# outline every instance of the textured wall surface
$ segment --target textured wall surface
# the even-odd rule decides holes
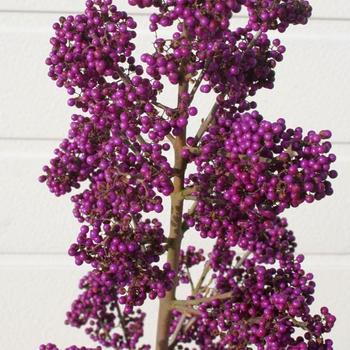
[[[63,325],[65,312],[78,292],[77,283],[85,268],[76,268],[72,260],[65,255],[69,243],[73,241],[78,227],[71,214],[71,205],[68,197],[55,199],[36,181],[42,166],[51,157],[53,148],[65,134],[72,111],[66,106],[65,92],[56,88],[46,75],[46,68],[43,62],[49,50],[48,38],[51,32],[51,25],[61,13],[79,12],[84,0],[0,0],[0,250],[0,350],[35,350],[41,341],[52,341],[63,347],[72,344],[89,345],[89,341],[81,331]],[[285,60],[277,67],[277,81],[275,90],[261,92],[257,98],[260,110],[266,118],[275,119],[283,115],[291,126],[303,126],[305,130],[331,128],[334,135],[334,152],[339,156],[336,165],[340,175],[334,183],[335,195],[321,202],[302,206],[287,213],[299,243],[299,251],[307,255],[305,268],[314,272],[317,285],[315,309],[326,303],[337,316],[338,321],[333,334],[336,350],[348,349],[348,316],[350,312],[350,222],[349,218],[350,196],[350,122],[348,105],[350,98],[349,82],[350,76],[350,2],[346,0],[313,0],[314,16],[307,27],[292,28],[283,39],[288,49]],[[153,342],[156,302],[147,307],[152,311],[145,337]],[[140,33],[138,53],[149,46],[152,35]],[[146,17],[139,15],[133,7],[131,11],[140,23],[146,23]],[[198,101],[204,110],[209,107],[208,101]],[[120,7],[128,1],[119,0]],[[237,24],[245,19],[239,18]]]

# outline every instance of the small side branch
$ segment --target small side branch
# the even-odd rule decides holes
[[[116,307],[119,320],[120,320],[120,324],[123,332],[123,334],[128,345],[129,343],[129,341],[126,326],[124,316],[123,316],[118,303],[116,303]]]
[[[176,343],[176,339],[181,330],[182,327],[187,317],[184,313],[183,313],[180,318],[177,325],[175,330],[173,334],[172,334],[170,339],[169,340],[169,349],[173,349],[175,347]]]
[[[196,134],[194,141],[193,147],[196,147],[204,134],[207,130],[212,122],[214,118],[219,106],[217,102],[216,102],[212,108],[206,119],[204,120]]]
[[[200,316],[200,312],[192,307],[188,307],[181,305],[173,305],[173,304],[171,305],[172,309],[175,309],[182,312],[185,315],[189,317],[192,317],[193,315]]]
[[[207,261],[204,266],[202,273],[196,285],[194,292],[194,294],[198,293],[204,282],[206,277],[208,274],[211,268],[209,262]]]
[[[169,350],[174,349],[177,343],[176,339],[182,328],[186,320],[187,316],[183,313],[179,320],[176,328],[169,341]],[[203,269],[202,273],[192,293],[192,295],[196,295],[200,290],[201,289],[205,279],[210,270],[210,266],[209,262],[206,262]],[[186,329],[189,323],[194,324],[196,318],[195,316],[190,319],[186,326]],[[197,203],[195,202],[189,212],[190,215],[191,211],[195,212],[194,211]]]
[[[293,325],[302,329],[308,331],[307,324],[306,322],[301,322],[293,318],[292,317],[291,321],[293,324]]]
[[[185,188],[181,191],[176,194],[175,195],[180,199],[185,199],[189,196],[193,195],[197,190],[196,186],[190,186],[192,187],[187,187]]]
[[[177,300],[172,303],[173,306],[177,307],[183,305],[183,306],[190,305],[197,305],[215,300],[223,300],[231,298],[233,294],[231,293],[233,292],[226,292],[228,293],[214,295],[210,297],[204,298],[193,299],[187,300]]]
[[[237,269],[241,267],[245,261],[252,253],[249,251],[246,252],[241,256],[239,261],[236,263],[235,268],[237,268]]]
[[[186,270],[189,280],[191,287],[192,294],[194,291],[194,285],[193,280],[189,269],[186,265]]]
[[[147,143],[144,138],[140,135],[137,136],[137,140],[142,146],[142,144],[146,144]]]
[[[257,41],[260,37],[262,33],[262,32],[261,28],[260,30],[258,30],[255,34],[253,38],[248,45],[247,49],[251,49],[256,43]]]
[[[125,74],[125,73],[122,69],[122,68],[118,66],[116,69],[117,72],[122,81],[127,85],[131,85],[132,84],[131,80],[127,74]]]
[[[175,143],[176,139],[170,134],[169,134],[165,136],[167,137],[167,139],[173,144],[171,145],[175,145]]]
[[[209,64],[209,62],[207,61],[204,66],[200,74],[196,80],[196,81],[190,93],[190,100],[189,104],[191,104],[200,85],[208,68]]]
[[[173,111],[177,110],[174,108],[172,108],[165,105],[159,102],[153,102],[153,105],[165,111],[169,110]]]

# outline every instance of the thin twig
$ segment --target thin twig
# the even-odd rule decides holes
[[[139,136],[138,134],[137,139],[140,144],[146,144],[147,143],[144,138],[140,135]]]
[[[189,216],[193,215],[195,211],[196,207],[198,203],[198,201],[194,201],[192,205],[188,211],[187,214]],[[189,228],[186,223],[187,222],[183,221],[181,227],[182,225],[182,229],[183,235]]]
[[[177,300],[172,303],[172,305],[177,306],[175,307],[182,305],[196,305],[208,302],[215,300],[221,300],[230,299],[228,298],[232,297],[232,292],[226,292],[228,293],[214,295],[210,297],[200,298],[196,299],[184,300]]]
[[[190,186],[192,187],[187,187],[185,188],[181,191],[176,194],[177,195],[179,199],[184,199],[188,196],[192,196],[191,195],[198,190],[196,186]]]
[[[197,200],[197,197],[195,196],[187,195],[189,196],[184,196],[185,201],[186,200],[195,201]]]
[[[117,311],[121,326],[125,339],[128,345],[129,341],[125,322],[125,320],[122,314],[118,303],[116,303],[116,307]]]
[[[217,102],[215,102],[207,117],[202,123],[194,139],[193,147],[196,147],[199,142],[206,131],[212,122],[215,116],[215,114],[219,106]]]
[[[169,349],[173,349],[176,344],[176,339],[181,330],[182,326],[185,321],[187,317],[185,314],[182,314],[179,320],[175,330],[174,331],[169,340]]]
[[[304,330],[308,330],[307,325],[307,323],[305,322],[301,322],[293,318],[292,317],[291,321],[293,324],[294,325],[297,327],[302,328]]]
[[[188,267],[189,266],[186,266],[186,270],[189,280],[191,287],[191,291],[193,294],[194,290],[194,285],[190,271]]]
[[[174,111],[177,109],[173,108],[172,108],[165,105],[159,102],[152,102],[154,106],[155,106],[164,110],[165,111],[169,110]]]
[[[198,203],[197,201],[193,203],[191,207],[188,211],[188,215],[193,215],[195,211],[196,207]]]
[[[196,318],[194,317],[190,319],[189,322],[187,322],[186,326],[185,324],[184,333],[185,333],[189,330],[196,321]]]
[[[255,34],[253,38],[248,45],[247,49],[251,49],[254,46],[261,35],[262,34],[262,30],[260,30],[262,29],[258,30]]]
[[[191,104],[200,85],[208,68],[209,64],[209,61],[207,61],[204,66],[200,74],[196,80],[196,81],[190,93],[190,97],[189,104]]]
[[[189,146],[185,147],[185,149],[188,149],[192,154],[196,155],[200,155],[201,153],[201,149],[198,147],[187,147]]]
[[[138,225],[138,221],[136,220],[135,215],[132,215],[132,221],[134,228],[135,229],[136,229]]]
[[[197,310],[191,307],[187,307],[180,305],[176,305],[172,303],[171,305],[170,303],[170,308],[180,311],[186,315],[190,316],[195,315],[199,316],[200,314],[201,313]]]
[[[171,134],[167,134],[169,135],[166,135],[167,139],[174,145],[175,143],[175,139]]]
[[[169,340],[169,349],[173,349],[177,343],[176,339],[182,328],[183,324],[184,324],[186,319],[186,315],[184,313],[179,320],[176,328],[174,332]],[[202,273],[193,291],[192,295],[196,295],[199,291],[200,290],[205,279],[210,270],[210,267],[209,262],[206,262],[203,269]],[[190,212],[195,210],[196,202],[194,204],[189,211]],[[194,319],[195,321],[197,317],[193,317],[189,322]]]
[[[196,285],[194,292],[196,294],[198,293],[205,279],[211,268],[209,262],[207,261],[204,266],[202,273]]]
[[[245,252],[243,256],[239,258],[241,259],[236,263],[235,268],[237,269],[241,267],[245,261],[252,253],[250,251],[246,251],[248,252]]]
[[[128,85],[132,84],[132,83],[128,75],[126,75],[124,71],[123,71],[121,67],[117,66],[116,70],[119,76],[126,85]]]

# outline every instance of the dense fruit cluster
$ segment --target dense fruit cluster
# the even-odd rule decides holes
[[[77,265],[81,265],[84,262],[91,264],[96,269],[94,277],[101,280],[100,283],[104,284],[113,285],[117,293],[121,295],[119,303],[125,305],[124,311],[127,315],[132,311],[134,305],[141,306],[148,295],[152,299],[164,296],[167,290],[171,290],[175,274],[168,263],[163,264],[163,269],[160,269],[156,263],[159,261],[159,256],[165,252],[165,247],[163,243],[165,238],[159,222],[154,218],[152,224],[148,218],[143,222],[139,222],[137,228],[133,230],[127,222],[125,227],[117,225],[110,230],[108,223],[104,225],[104,233],[105,237],[101,237],[99,230],[92,229],[88,238],[88,227],[83,224],[77,239],[77,243],[72,244],[69,250],[69,255],[74,256]],[[97,271],[103,271],[101,274]]]
[[[302,269],[303,256],[295,256],[296,240],[285,219],[278,216],[286,209],[319,200],[333,193],[330,181],[338,175],[331,167],[336,158],[331,152],[330,130],[303,132],[301,128],[289,129],[282,118],[274,122],[266,121],[256,110],[257,104],[249,99],[260,89],[274,87],[275,68],[286,50],[279,39],[270,40],[268,30],[285,31],[290,24],[306,24],[312,9],[306,0],[130,0],[128,5],[155,9],[150,16],[149,31],[157,33],[152,51],[143,53],[139,63],[134,55],[137,22],[109,0],[87,0],[85,13],[61,18],[53,27],[55,35],[50,41],[52,49],[47,61],[50,78],[69,93],[68,105],[80,109],[82,114],[73,114],[68,135],[54,152],[54,157],[40,178],[57,197],[72,192],[73,214],[82,226],[68,252],[78,265],[89,264],[92,270],[79,281],[82,292],[72,304],[65,323],[84,329],[90,337],[104,347],[122,350],[150,350],[150,345],[138,345],[144,333],[145,314],[140,308],[147,300],[172,298],[167,307],[168,319],[160,325],[169,339],[169,346],[157,343],[157,349],[187,349],[194,344],[201,350],[249,349],[290,350],[333,350],[332,341],[323,338],[333,327],[336,318],[323,306],[320,315],[313,315],[310,308],[315,287],[313,276]],[[200,114],[193,103],[196,92],[216,94],[216,102],[195,136],[187,136],[186,129],[190,118]],[[193,228],[203,238],[211,237],[213,246],[208,256],[192,245],[181,249],[181,238]],[[175,107],[169,107],[160,100],[166,83],[180,86]],[[171,199],[172,205],[170,237],[164,231],[164,197]],[[234,14],[248,10],[248,23],[243,27],[234,28]],[[192,287],[187,299],[181,301],[173,299],[179,284]],[[194,281],[191,267],[204,265],[199,281]],[[185,199],[195,202],[187,213],[182,212]],[[171,38],[158,36],[160,29],[172,30]],[[54,344],[41,345],[40,350],[59,350]],[[171,166],[168,151],[175,149],[175,164]],[[65,350],[102,350],[72,346]],[[193,165],[191,173],[186,172],[187,165]],[[167,254],[167,262],[160,261]]]
[[[250,24],[255,30],[262,29],[265,31],[271,29],[276,29],[280,32],[284,32],[290,24],[305,24],[308,22],[308,18],[311,16],[312,8],[309,2],[304,0],[285,0],[281,1],[269,0],[260,1],[248,0],[245,3],[247,7],[249,16]]]
[[[138,341],[143,335],[143,322],[146,314],[138,310],[135,312],[122,315],[119,305],[126,302],[127,298],[119,295],[121,289],[109,274],[98,272],[100,271],[93,271],[80,280],[80,288],[85,291],[72,304],[71,311],[67,312],[67,317],[66,324],[79,328],[85,326],[85,331],[93,340],[98,342],[103,346],[121,349],[135,348]],[[122,333],[116,332],[115,328],[119,322],[121,323]],[[118,320],[119,316],[122,319]]]
[[[326,308],[322,308],[321,315],[311,316],[309,306],[314,300],[313,296],[315,284],[312,280],[312,274],[307,274],[301,269],[302,256],[294,257],[290,256],[279,262],[279,266],[270,268],[256,263],[255,259],[247,259],[241,268],[229,268],[223,269],[215,274],[217,293],[221,294],[231,292],[232,296],[224,300],[215,299],[211,301],[202,303],[198,308],[200,315],[186,333],[179,336],[180,341],[184,343],[194,341],[204,349],[248,348],[248,345],[255,345],[257,349],[287,349],[291,350],[322,349],[328,349],[332,347],[332,340],[323,341],[322,334],[329,331],[333,326],[335,319]],[[304,331],[304,337],[294,335],[296,325]]]
[[[273,123],[266,121],[255,111],[251,113],[226,113],[221,115],[218,110],[215,124],[209,128],[208,132],[202,139],[199,147],[186,152],[185,156],[196,164],[198,173],[190,175],[187,182],[194,188],[192,194],[198,201],[196,212],[191,216],[187,216],[187,224],[191,226],[195,225],[203,237],[215,238],[223,232],[226,236],[231,232],[237,230],[235,226],[239,226],[242,221],[254,221],[257,216],[268,219],[273,219],[287,208],[299,206],[303,202],[311,203],[333,193],[329,178],[337,177],[336,171],[329,169],[336,158],[334,154],[327,154],[331,147],[330,142],[325,140],[331,136],[330,131],[322,131],[318,133],[311,131],[303,137],[301,128],[287,129],[283,118]]]
[[[64,17],[60,17],[60,22],[53,25],[56,36],[51,39],[52,51],[46,62],[50,67],[49,75],[56,83],[60,87],[64,86],[70,95],[80,92],[82,96],[70,99],[69,104],[87,108],[89,96],[93,98],[92,89],[96,86],[107,81],[106,77],[111,77],[117,80],[121,76],[117,73],[121,68],[120,64],[125,64],[127,69],[137,72],[142,68],[132,65],[135,61],[132,55],[135,45],[131,42],[135,35],[136,22],[124,12],[118,11],[115,5],[104,3],[96,7],[94,1],[87,1],[85,13],[81,15]]]

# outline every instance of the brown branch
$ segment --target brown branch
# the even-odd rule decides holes
[[[201,288],[204,281],[206,277],[210,270],[210,266],[208,262],[207,262],[204,267],[202,274],[196,286],[194,294],[198,293]],[[172,338],[171,346],[172,350],[176,344],[176,338],[186,320],[186,317],[181,317],[178,324],[176,328],[176,334],[175,331]],[[246,252],[236,264],[234,268],[239,268],[249,256],[252,252]],[[184,330],[185,334],[196,321],[196,317],[194,315],[185,326]],[[218,299],[218,295],[210,297],[199,299],[197,301],[203,302]],[[228,292],[221,295],[225,298],[232,296],[232,292]],[[207,285],[207,289],[208,289],[212,281],[212,278]],[[193,302],[197,300],[189,300],[193,303]]]
[[[190,319],[185,326],[184,331],[185,334],[192,326],[196,321],[196,318],[194,317]]]
[[[137,140],[142,146],[142,144],[146,144],[147,143],[144,138],[140,135],[137,136]]]
[[[175,163],[174,168],[176,171],[174,177],[174,194],[171,198],[171,217],[168,253],[167,260],[177,274],[179,266],[179,257],[181,246],[181,242],[183,237],[184,227],[182,220],[183,206],[183,200],[176,195],[184,189],[184,175],[187,164],[181,156],[181,150],[186,144],[186,128],[181,135],[177,136],[174,142],[175,158]],[[158,318],[156,350],[169,350],[168,338],[171,315],[171,311],[170,304],[175,300],[176,284],[173,289],[165,294],[167,295],[160,300],[160,304]],[[218,106],[217,101],[212,108],[208,116],[204,121],[198,131],[195,137],[195,141],[193,146],[196,146],[214,119]],[[182,61],[180,68],[180,78],[177,109],[180,110],[182,93],[188,92],[188,81],[185,76],[186,61]],[[190,216],[194,213],[197,203],[195,201],[189,212]],[[204,279],[210,268],[209,266],[205,266],[205,272],[201,284],[203,283]],[[195,312],[196,310],[184,308],[181,312]],[[252,47],[257,39],[253,39],[249,46]],[[205,74],[203,71],[197,81]],[[183,36],[187,36],[185,29]],[[169,346],[173,348],[174,343]],[[198,81],[198,86],[201,84]]]
[[[175,155],[173,184],[174,190],[171,199],[170,230],[168,238],[169,246],[167,256],[167,261],[175,272],[177,275],[179,268],[179,261],[181,246],[183,235],[182,223],[183,207],[184,200],[176,195],[184,189],[184,182],[187,163],[180,153],[186,144],[186,129],[185,127],[181,134],[177,136],[174,142],[174,149]],[[171,302],[176,299],[176,292],[177,284],[174,283],[173,288],[166,293],[165,297],[160,300],[159,307],[156,344],[156,350],[168,350],[169,332],[171,317],[171,308],[169,307]],[[187,61],[183,60],[181,63],[179,71],[180,75],[178,94],[177,109],[180,111],[182,97],[183,93],[188,93],[188,82],[185,77]],[[184,36],[187,37],[186,30],[184,31]]]
[[[131,80],[128,75],[125,74],[125,73],[120,66],[117,66],[116,70],[119,76],[124,83],[124,84],[129,85],[133,84],[132,83]]]
[[[133,228],[136,229],[138,225],[138,223],[135,217],[135,215],[132,215],[132,222],[131,220]]]
[[[191,216],[192,215],[194,214],[198,201],[194,201],[194,202],[189,210],[188,209],[187,215]],[[187,226],[185,221],[183,221],[181,225],[183,234],[189,229]]]
[[[304,330],[308,331],[309,329],[307,327],[307,323],[305,322],[301,322],[293,318],[292,317],[291,322],[292,322],[294,326],[301,328]]]
[[[209,262],[210,261],[207,261],[204,266],[202,273],[196,285],[195,289],[195,293],[196,295],[199,291],[205,279],[211,268]]]
[[[257,41],[260,37],[262,33],[262,32],[261,28],[260,30],[258,30],[255,34],[253,38],[248,45],[247,49],[251,49],[256,43]]]
[[[166,135],[166,137],[172,144],[173,146],[175,144],[175,140],[176,140],[171,134],[167,134],[169,135]]]
[[[193,203],[193,204],[190,209],[189,209],[187,214],[189,215],[193,215],[195,211],[197,204],[197,202]]]
[[[207,61],[206,63],[205,61],[204,67],[201,72],[196,81],[190,93],[190,96],[189,105],[191,104],[200,85],[208,68],[209,64],[209,61]]]
[[[186,320],[186,315],[183,314],[179,320],[176,328],[169,341],[169,350],[174,349],[177,343],[176,339],[181,330],[181,329],[184,324]],[[206,262],[203,269],[202,273],[192,293],[193,296],[197,294],[201,288],[204,281],[206,277],[210,270],[210,267],[209,262]],[[196,203],[195,203],[189,211],[190,212],[195,209]],[[189,322],[191,322],[194,318],[194,323],[197,317],[193,317]]]
[[[183,197],[185,198],[183,199],[187,200],[196,201],[197,199],[197,197],[196,196],[188,195]]]
[[[199,311],[191,307],[188,307],[180,305],[171,305],[171,308],[182,312],[184,314],[190,317],[192,317],[192,315],[200,316],[202,314]]]
[[[212,122],[215,116],[215,114],[219,106],[217,102],[216,101],[212,108],[207,117],[202,123],[194,139],[193,147],[197,146],[202,137]]]
[[[189,150],[192,154],[199,155],[201,154],[201,149],[197,147],[184,147]]]
[[[194,285],[190,271],[188,267],[186,265],[186,270],[189,280],[191,287],[192,294],[194,291]]]
[[[232,292],[226,292],[228,293],[214,295],[210,297],[200,298],[196,299],[184,300],[177,300],[172,303],[175,307],[183,305],[197,305],[215,300],[221,300],[230,299],[228,298],[232,297]]]
[[[188,196],[192,195],[193,193],[197,191],[197,190],[196,186],[190,186],[192,187],[187,187],[185,188],[181,191],[175,194],[172,194],[178,196],[178,198],[183,199],[184,199]]]
[[[176,343],[176,339],[181,330],[182,327],[187,317],[184,313],[183,313],[180,318],[176,327],[176,328],[171,336],[169,340],[169,349],[173,349],[175,347]]]
[[[235,268],[240,268],[248,257],[252,254],[250,251],[247,251],[247,253],[246,251],[242,257],[240,257],[240,261],[239,259],[235,266]]]
[[[165,105],[159,102],[152,102],[154,106],[155,106],[159,108],[164,110],[165,111],[169,110],[174,111],[177,109],[173,108],[172,108]]]
[[[116,303],[116,306],[118,317],[119,318],[121,327],[126,341],[129,346],[129,340],[128,338],[126,326],[124,317],[123,316],[118,303]]]

